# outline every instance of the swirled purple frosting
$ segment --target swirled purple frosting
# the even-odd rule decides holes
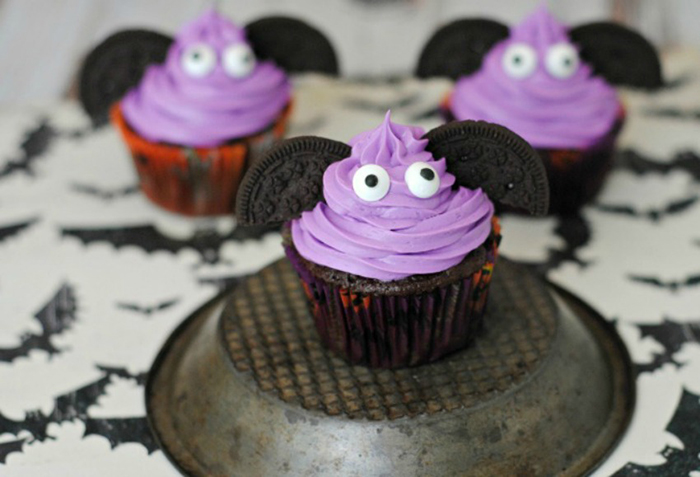
[[[179,33],[170,48],[164,64],[150,66],[138,86],[129,91],[121,103],[123,115],[130,126],[143,137],[154,142],[164,142],[196,147],[210,147],[261,131],[271,124],[290,100],[291,85],[285,73],[270,61],[258,62],[246,77],[232,77],[226,73],[222,60],[224,51],[228,46],[247,43],[244,30],[238,27],[212,9],[184,27]],[[201,44],[208,45],[216,52],[216,63],[211,72],[202,77],[193,76],[183,69],[182,56],[188,47]]]
[[[512,29],[509,37],[495,45],[486,56],[480,70],[475,74],[459,79],[451,96],[450,105],[453,115],[459,120],[470,119],[483,120],[503,125],[519,134],[536,148],[583,148],[593,145],[613,127],[621,108],[615,91],[602,77],[594,76],[591,66],[581,62],[572,77],[558,78],[548,72],[546,66],[546,56],[551,46],[562,43],[572,45],[566,28],[543,5],[516,27]],[[537,54],[537,69],[527,78],[513,78],[504,71],[503,56],[509,46],[523,43],[533,48]]]
[[[364,277],[387,281],[400,279],[411,275],[441,272],[461,262],[467,254],[481,245],[491,233],[491,218],[494,212],[493,204],[480,189],[453,188],[455,177],[446,171],[445,159],[436,160],[425,149],[428,140],[421,139],[424,132],[421,128],[391,123],[388,112],[386,118],[378,128],[361,134],[351,140],[352,152],[348,158],[332,164],[324,173],[323,186],[325,201],[291,222],[293,243],[301,256],[315,263]],[[358,168],[368,164],[377,164],[387,171],[390,178],[390,188],[386,196],[376,202],[368,202],[358,197],[353,188],[353,177]],[[408,166],[419,161],[432,165],[440,180],[439,189],[431,198],[418,198],[411,193],[404,177]]]

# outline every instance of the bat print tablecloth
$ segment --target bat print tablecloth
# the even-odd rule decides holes
[[[143,387],[148,368],[165,339],[181,320],[207,300],[283,254],[277,233],[251,234],[236,228],[232,218],[186,220],[155,208],[141,196],[129,158],[112,127],[93,129],[76,104],[68,103],[1,108],[0,113],[0,476],[141,475],[151,477],[177,474],[151,438],[145,417]],[[595,475],[637,476],[664,475],[700,477],[700,61],[693,52],[682,51],[666,56],[668,87],[655,94],[623,91],[628,115],[614,169],[600,197],[577,217],[533,219],[505,216],[503,255],[528,263],[555,282],[575,292],[616,325],[636,365],[638,400],[632,423],[622,442]],[[389,108],[395,121],[433,127],[439,123],[436,106],[450,86],[447,81],[400,79],[372,82],[334,81],[315,76],[296,79],[296,106],[290,135],[312,134],[344,140],[379,123]]]

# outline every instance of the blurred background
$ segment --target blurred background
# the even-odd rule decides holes
[[[464,16],[483,16],[514,25],[543,0],[220,0],[216,2],[209,0],[0,0],[0,70],[4,72],[0,85],[0,104],[21,103],[59,99],[72,93],[77,69],[87,50],[117,29],[143,27],[170,34],[213,3],[238,24],[245,24],[260,17],[279,14],[301,17],[323,31],[332,41],[340,56],[342,72],[347,76],[382,76],[411,73],[421,49],[431,34],[442,24]],[[572,25],[603,19],[614,19],[637,28],[661,48],[666,49],[681,45],[700,47],[700,0],[549,0],[550,9],[563,21]]]

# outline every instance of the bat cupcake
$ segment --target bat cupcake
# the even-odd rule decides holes
[[[244,226],[286,222],[283,232],[285,251],[302,282],[318,332],[325,345],[353,363],[377,367],[397,368],[430,362],[467,345],[481,325],[500,236],[492,200],[535,214],[546,214],[548,195],[546,173],[538,155],[523,139],[503,127],[483,122],[454,122],[424,134],[421,128],[394,124],[388,115],[379,127],[354,137],[348,144],[316,137],[301,137],[282,141],[250,168],[242,182],[237,201],[237,218]]]
[[[504,125],[523,137],[541,154],[548,173],[551,193],[550,212],[563,214],[574,213],[598,192],[612,163],[614,144],[625,120],[625,112],[613,85],[624,85],[648,89],[658,88],[663,84],[658,54],[651,44],[640,35],[620,25],[603,22],[585,25],[570,29],[559,22],[543,5],[520,24],[512,29],[493,21],[478,19],[459,20],[440,29],[428,42],[420,58],[417,73],[419,77],[448,76],[458,81],[443,106],[447,120],[484,120]]]
[[[183,28],[174,39],[150,31],[132,30],[116,33],[95,48],[87,57],[81,73],[80,96],[83,105],[95,124],[105,123],[109,116],[120,132],[132,155],[143,192],[155,203],[171,211],[188,215],[213,215],[231,213],[238,185],[246,169],[266,147],[284,135],[292,104],[292,87],[286,72],[313,71],[336,75],[338,71],[336,57],[330,44],[321,33],[300,21],[281,17],[262,19],[242,29],[214,10],[209,10]]]

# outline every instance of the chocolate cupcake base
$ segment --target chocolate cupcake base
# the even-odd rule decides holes
[[[111,109],[111,121],[120,132],[130,151],[143,193],[156,205],[175,213],[192,216],[224,215],[233,213],[238,186],[247,168],[271,145],[284,136],[291,109],[291,103],[284,109],[277,120],[266,129],[257,134],[233,140],[216,147],[198,148],[151,142],[138,135],[127,123],[117,102]]]
[[[535,148],[542,158],[548,175],[550,194],[550,201],[549,214],[570,215],[576,213],[580,208],[594,199],[603,186],[604,181],[612,167],[614,159],[615,143],[624,122],[624,117],[622,113],[609,132],[594,145],[586,149],[553,149]]]
[[[401,280],[388,282],[366,279],[308,262],[295,250],[288,233],[285,238],[286,254],[301,280],[317,330],[323,343],[351,363],[377,368],[400,368],[428,363],[467,346],[481,328],[500,237],[497,225],[494,232],[483,245],[471,253],[458,265],[438,274],[411,277]]]

